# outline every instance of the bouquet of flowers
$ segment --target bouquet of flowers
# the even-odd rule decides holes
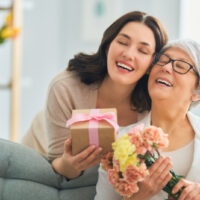
[[[144,129],[144,125],[142,124],[132,129],[126,134],[125,134],[112,144],[113,152],[110,152],[103,157],[101,161],[102,168],[108,172],[108,178],[110,183],[113,184],[114,189],[121,195],[125,197],[130,197],[139,190],[137,183],[141,181],[149,174],[148,169],[155,161],[160,155],[159,150],[168,146],[168,135],[163,132],[161,128],[158,128],[154,126],[150,126]],[[181,191],[175,194],[171,193],[173,186],[179,181],[182,176],[177,175],[171,170],[172,177],[168,184],[162,189],[165,191],[172,197],[176,199],[180,195]]]
[[[12,23],[13,21],[12,17],[13,18],[11,13],[10,13],[6,16],[5,21],[2,27],[0,27],[0,44],[4,43],[6,39],[11,38],[15,38],[19,32],[19,28],[18,28],[13,27]]]

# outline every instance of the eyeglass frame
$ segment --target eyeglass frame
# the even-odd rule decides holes
[[[188,73],[191,69],[194,71],[198,78],[199,80],[200,78],[200,76],[196,69],[191,64],[187,62],[182,60],[178,60],[170,58],[169,56],[163,53],[155,53],[154,56],[153,65],[157,64],[157,62],[158,62],[161,55],[164,55],[169,58],[169,60],[166,64],[162,65],[158,64],[160,66],[164,66],[170,63],[172,63],[172,67],[173,71],[174,71],[179,74],[184,74]],[[174,62],[177,62],[175,61],[180,61],[189,65],[190,67],[187,71],[183,73],[179,72],[174,69]]]

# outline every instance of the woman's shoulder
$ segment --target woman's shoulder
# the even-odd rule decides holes
[[[68,71],[66,69],[62,71],[53,78],[49,85],[49,90],[53,89],[60,90],[60,89],[63,90],[67,91],[83,93],[88,92],[94,89],[94,90],[98,88],[97,84],[95,83],[88,85],[82,82],[79,76],[74,72]]]
[[[60,85],[66,84],[66,86],[73,85],[81,84],[80,78],[73,72],[67,71],[66,69],[62,71],[55,76],[51,81],[49,86],[52,87],[57,86],[55,85],[59,85],[62,84]]]
[[[98,85],[94,84],[88,85],[82,82],[81,81],[79,77],[75,73],[70,71],[64,70],[55,76],[52,80],[49,86],[48,91],[48,99],[54,99],[58,99],[66,104],[66,102],[72,102],[73,105],[76,104],[80,107],[83,106],[90,106],[87,104],[91,104],[91,106],[94,106],[96,100],[97,92],[98,87],[95,87]]]

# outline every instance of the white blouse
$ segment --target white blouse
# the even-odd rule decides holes
[[[176,174],[186,176],[188,173],[191,166],[193,160],[194,146],[194,141],[193,139],[190,143],[183,147],[177,150],[168,152],[162,152],[161,155],[166,156],[172,157],[171,158],[173,165],[173,169]],[[184,160],[183,158],[184,156]]]

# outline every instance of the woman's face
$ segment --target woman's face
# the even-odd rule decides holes
[[[113,40],[110,45],[107,54],[107,62],[108,72],[109,78],[113,81],[118,84],[125,85],[134,85],[146,72],[152,61],[153,55],[155,51],[156,45],[154,36],[153,32],[150,28],[145,25],[138,22],[129,22],[124,26],[118,34]]]
[[[149,93],[152,100],[152,102],[160,100],[165,100],[169,101],[169,105],[174,104],[185,105],[183,104],[189,105],[191,102],[194,95],[194,91],[196,88],[197,76],[193,70],[192,69],[185,74],[180,74],[174,71],[172,67],[172,62],[169,63],[163,66],[156,64],[153,66],[149,76],[148,87]],[[195,66],[193,62],[187,53],[183,50],[179,48],[175,47],[172,47],[168,49],[163,53],[172,59],[177,60],[181,60],[191,64],[193,66]]]

